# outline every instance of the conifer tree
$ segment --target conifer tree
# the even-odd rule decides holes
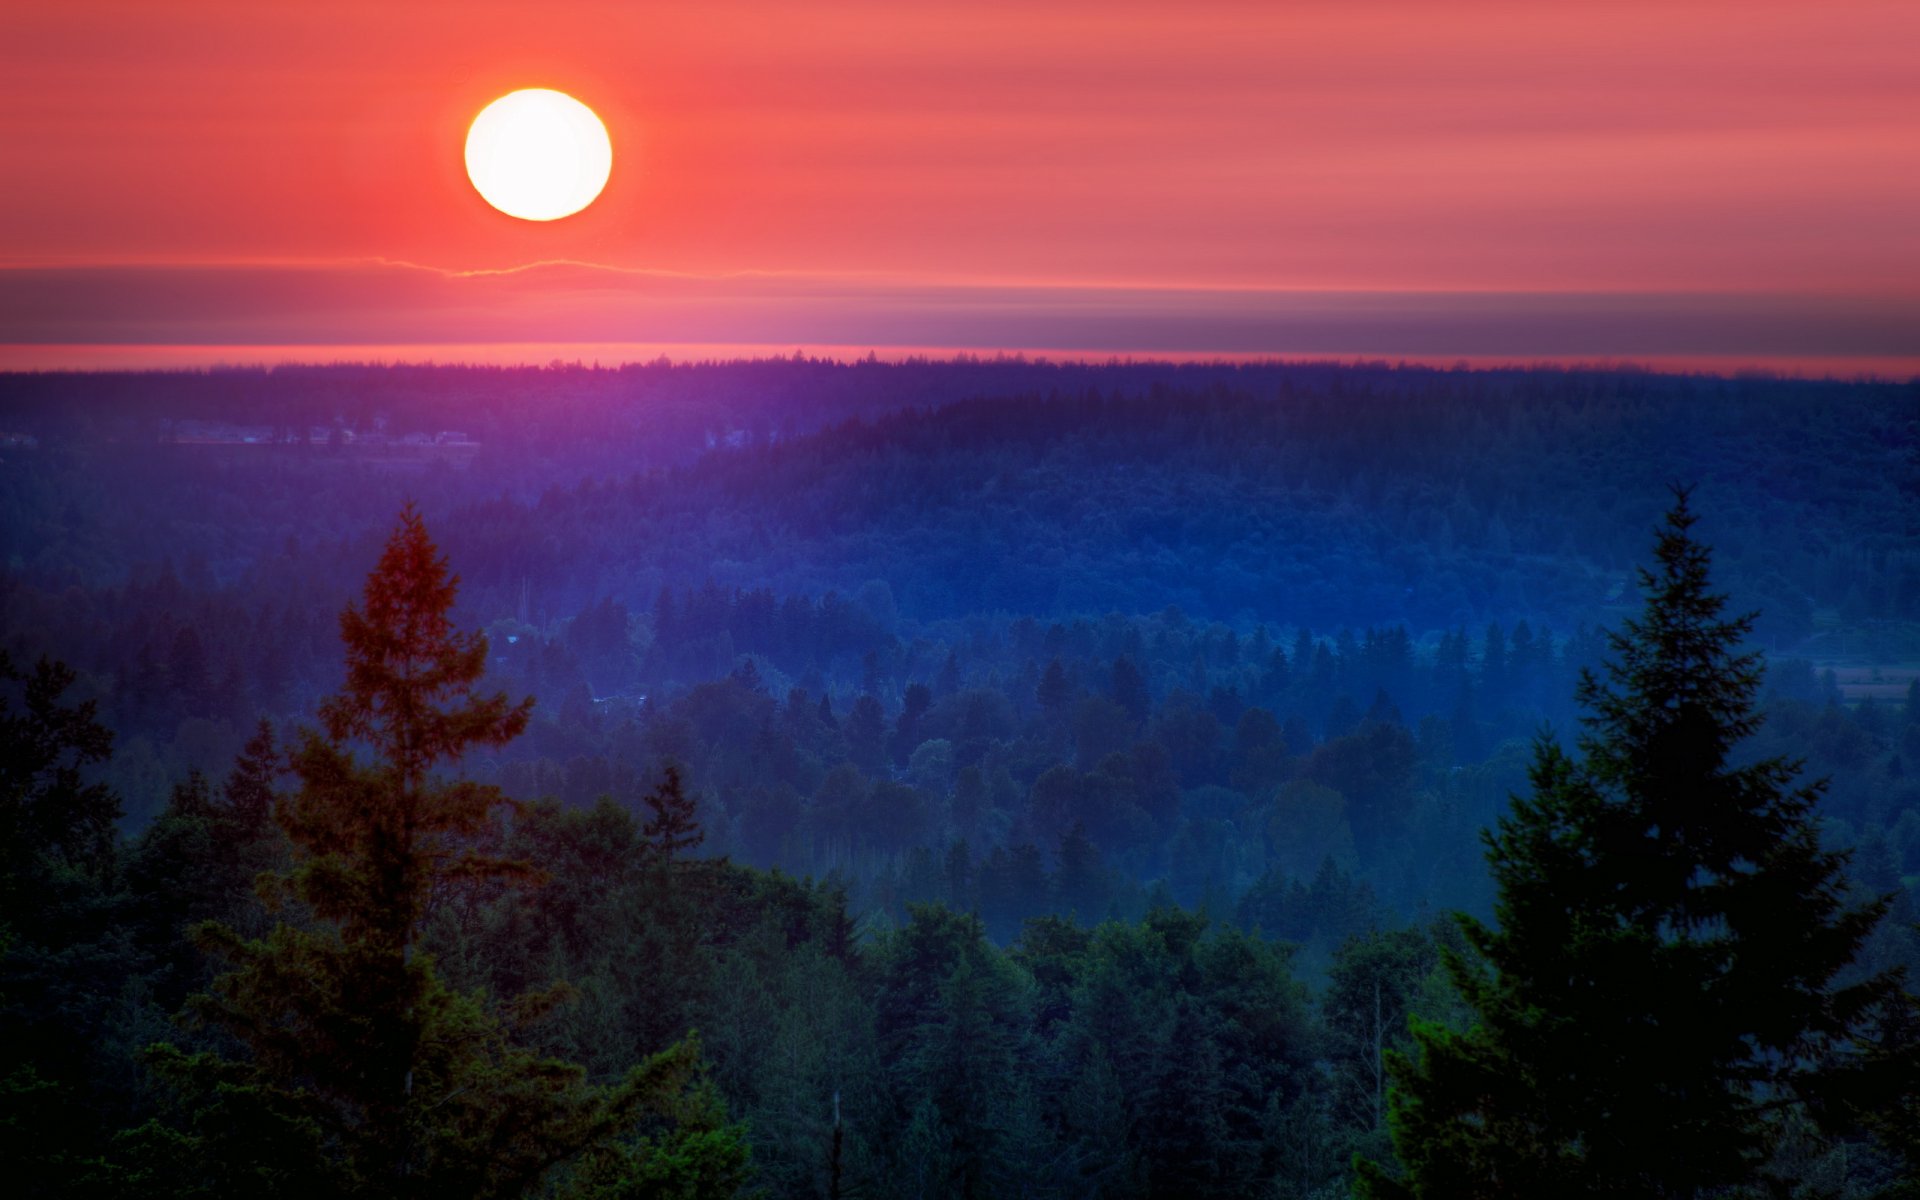
[[[1111,697],[1124,709],[1135,724],[1143,723],[1148,715],[1151,703],[1147,682],[1135,664],[1127,657],[1121,656],[1113,663],[1111,675]]]
[[[168,1012],[207,982],[206,959],[190,939],[189,931],[204,921],[214,921],[256,937],[270,927],[254,889],[260,875],[286,867],[287,842],[273,818],[274,781],[282,766],[269,722],[261,721],[236,761],[217,798],[198,771],[174,786],[168,806],[126,851],[123,873],[142,947],[159,976],[150,982],[156,998]]]
[[[582,1193],[605,1194],[622,1174],[666,1173],[700,1195],[732,1193],[745,1153],[698,1085],[698,1049],[686,1041],[635,1067],[623,1084],[593,1087],[577,1066],[541,1057],[516,1042],[513,1029],[561,1000],[557,990],[500,1005],[449,990],[417,943],[429,906],[468,880],[528,880],[530,867],[477,852],[477,837],[507,801],[495,788],[443,775],[471,747],[502,744],[523,730],[531,703],[479,692],[487,651],[482,636],[455,632],[450,617],[457,584],[410,506],[355,605],[340,618],[348,672],[344,688],[320,707],[321,729],[306,732],[290,763],[300,786],[274,810],[294,849],[294,863],[278,888],[285,918],[264,939],[250,941],[221,926],[202,926],[201,941],[232,964],[189,1008],[198,1021],[245,1047],[240,1059],[156,1046],[150,1060],[184,1097],[175,1121],[152,1123],[128,1137],[126,1186],[151,1194],[492,1197],[521,1195],[571,1162]],[[679,1159],[633,1133],[650,1113]]]
[[[120,864],[113,836],[121,801],[109,787],[90,778],[93,768],[107,760],[113,739],[92,702],[67,696],[77,677],[65,664],[43,658],[28,672],[0,650],[0,1151],[8,1194],[26,1197],[66,1195],[83,1164],[100,1150],[94,1131],[114,1100],[99,1093],[112,1002],[137,960],[124,932],[125,907],[117,885]]]
[[[699,846],[706,837],[697,820],[694,801],[686,795],[677,765],[669,764],[665,769],[662,782],[643,799],[651,814],[644,827],[643,833],[648,842],[663,859],[670,861],[682,852]]]
[[[1464,1034],[1416,1021],[1417,1060],[1396,1056],[1390,1124],[1403,1178],[1363,1161],[1359,1194],[1370,1197],[1588,1196],[1691,1197],[1763,1181],[1782,1113],[1841,1079],[1857,1024],[1894,990],[1887,975],[1842,986],[1835,982],[1884,911],[1884,903],[1848,905],[1844,854],[1821,849],[1812,809],[1821,785],[1797,783],[1798,764],[1778,758],[1742,763],[1737,747],[1757,726],[1758,657],[1738,651],[1753,618],[1724,616],[1726,599],[1709,588],[1709,550],[1689,533],[1695,520],[1682,490],[1657,539],[1655,569],[1640,573],[1646,609],[1614,636],[1604,676],[1584,675],[1579,694],[1587,713],[1579,763],[1544,736],[1536,747],[1531,791],[1486,839],[1499,897],[1494,928],[1462,918],[1478,964],[1450,954],[1449,968],[1477,1022]]]
[[[1073,691],[1071,683],[1060,660],[1055,658],[1050,660],[1036,689],[1036,699],[1042,711],[1052,722],[1063,720],[1068,706],[1073,698]]]
[[[62,702],[77,675],[63,663],[41,659],[30,673],[21,670],[0,650],[0,919],[18,935],[34,935],[26,925],[44,906],[28,902],[49,874],[62,869],[97,878],[111,869],[114,825],[121,815],[119,800],[105,784],[87,778],[87,768],[108,759],[114,737],[99,720],[95,701]]]

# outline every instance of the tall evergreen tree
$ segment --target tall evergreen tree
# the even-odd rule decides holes
[[[1136,725],[1144,722],[1148,717],[1151,702],[1147,682],[1135,664],[1128,657],[1122,656],[1113,661],[1111,677],[1111,698],[1125,710]]]
[[[1036,689],[1036,700],[1046,720],[1055,728],[1063,726],[1075,691],[1059,658],[1050,660]]]
[[[635,1068],[622,1085],[589,1086],[580,1067],[538,1056],[515,1041],[512,1028],[560,1000],[550,992],[499,1006],[449,990],[417,943],[429,906],[468,880],[527,878],[528,867],[478,852],[476,839],[507,800],[495,788],[443,775],[469,747],[502,744],[523,730],[531,703],[478,692],[487,655],[481,635],[456,633],[449,618],[457,586],[411,506],[366,584],[363,602],[340,618],[347,659],[347,684],[321,707],[322,729],[306,732],[291,762],[300,787],[274,810],[294,849],[294,864],[279,886],[288,918],[254,942],[220,926],[202,926],[201,939],[233,964],[190,1008],[198,1019],[245,1048],[239,1059],[157,1046],[151,1060],[184,1096],[176,1121],[150,1124],[129,1138],[127,1186],[152,1193],[351,1196],[514,1196],[577,1160],[582,1193],[607,1194],[620,1173],[676,1171],[730,1193],[744,1161],[738,1145],[697,1092],[698,1049],[685,1042]],[[687,1117],[670,1125],[685,1163],[656,1160],[641,1142],[620,1141],[650,1114]]]
[[[119,800],[106,785],[88,777],[88,767],[107,761],[112,748],[113,734],[100,722],[95,701],[64,702],[65,694],[77,678],[66,664],[42,658],[30,674],[21,670],[0,650],[0,919],[18,935],[32,936],[31,922],[43,907],[31,902],[49,874],[64,869],[98,877],[111,871],[115,825],[121,814]]]
[[[109,756],[113,739],[90,700],[75,701],[66,694],[77,678],[65,664],[44,659],[25,672],[0,650],[0,1153],[10,1194],[28,1197],[67,1195],[82,1164],[100,1152],[96,1129],[119,1101],[101,1089],[111,1011],[125,977],[138,966],[118,885],[120,862],[112,835],[121,810],[118,795],[90,775]]]
[[[265,933],[271,924],[258,901],[254,885],[262,874],[286,867],[287,840],[273,819],[274,782],[282,767],[270,724],[262,720],[236,761],[217,798],[198,771],[174,786],[168,806],[126,851],[123,877],[135,909],[132,923],[158,976],[148,979],[156,999],[168,1012],[208,981],[206,958],[191,941],[190,931],[204,921],[215,921],[252,937]]]
[[[1411,928],[1381,932],[1375,931],[1350,939],[1338,949],[1328,972],[1328,985],[1322,1001],[1336,1115],[1366,1132],[1382,1130],[1386,1125],[1387,1053],[1403,1043],[1409,1018],[1437,953],[1437,947],[1422,929]]]
[[[1709,588],[1709,549],[1690,535],[1695,518],[1682,491],[1657,539],[1655,569],[1640,573],[1646,609],[1614,636],[1604,676],[1583,675],[1584,761],[1575,762],[1543,736],[1531,770],[1532,790],[1486,839],[1499,895],[1496,928],[1462,918],[1478,963],[1450,954],[1449,967],[1477,1023],[1464,1034],[1416,1021],[1417,1060],[1396,1056],[1391,1132],[1405,1175],[1395,1180],[1375,1163],[1362,1163],[1360,1193],[1367,1197],[1592,1196],[1690,1197],[1764,1180],[1782,1114],[1838,1077],[1855,1027],[1894,987],[1886,975],[1842,986],[1837,980],[1884,911],[1884,903],[1848,906],[1844,854],[1821,849],[1812,810],[1821,786],[1796,783],[1798,764],[1778,758],[1741,763],[1737,746],[1757,728],[1758,656],[1738,652],[1753,618],[1724,616],[1726,599]]]
[[[644,801],[651,814],[645,824],[643,833],[647,841],[663,859],[670,860],[683,851],[695,848],[703,842],[705,835],[697,820],[695,801],[686,795],[678,766],[670,763],[665,769],[661,783],[648,793]]]
[[[886,736],[884,712],[878,700],[870,692],[856,698],[844,726],[849,756],[866,774],[878,774],[883,770],[886,762]]]

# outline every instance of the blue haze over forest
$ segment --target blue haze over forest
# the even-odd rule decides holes
[[[1859,969],[1920,965],[1920,385],[1550,369],[1450,370],[1382,365],[823,361],[798,359],[609,369],[365,366],[0,376],[0,645],[17,664],[59,658],[114,740],[94,774],[117,794],[134,880],[168,858],[198,775],[222,780],[264,716],[287,738],[342,684],[339,620],[410,502],[460,581],[454,624],[487,635],[485,687],[536,700],[524,734],[471,753],[466,772],[528,805],[485,844],[547,864],[546,898],[436,914],[424,933],[455,986],[509,996],[544,980],[549,950],[593,1001],[542,1046],[610,1079],[632,1045],[658,1049],[697,1025],[718,1092],[775,1195],[819,1195],[822,1095],[844,1084],[859,1139],[843,1166],[886,1194],[919,1168],[903,1147],[939,1144],[956,1180],[1009,1180],[1045,1144],[1056,1194],[1272,1194],[1304,1197],[1347,1185],[1352,1153],[1389,1157],[1383,1047],[1409,1045],[1404,1018],[1463,1021],[1440,959],[1462,946],[1444,911],[1493,912],[1482,834],[1526,788],[1534,736],[1579,737],[1578,681],[1644,601],[1636,580],[1675,485],[1688,486],[1714,574],[1769,668],[1757,700],[1766,719],[1742,755],[1785,754],[1831,782],[1817,803],[1826,845],[1852,849],[1850,895],[1890,897]],[[990,1033],[980,1064],[1024,1063],[1032,1107],[985,1110],[935,1067],[962,988]],[[707,908],[674,908],[643,852],[670,765],[685,790]],[[1214,1133],[1179,1132],[1168,1054],[1191,1034],[1221,1058]],[[179,1002],[203,975],[174,928],[149,932],[159,995]],[[1166,1009],[1090,1026],[1154,954]],[[770,1043],[817,1034],[848,1060],[769,1068]],[[1096,1143],[1128,1163],[1136,1188],[1060,1165]],[[1354,997],[1386,979],[1393,1029],[1364,1026]],[[1234,1013],[1243,986],[1277,1025],[1252,1034]],[[1100,1124],[1138,1086],[1125,1130]]]

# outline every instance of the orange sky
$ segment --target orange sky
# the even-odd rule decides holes
[[[0,36],[0,343],[848,342],[1242,351],[1920,357],[1920,4],[1901,2],[1423,3],[781,2],[258,3],[66,0],[5,6]],[[566,89],[599,110],[615,139],[614,178],[592,209],[555,224],[523,223],[490,210],[468,187],[460,161],[465,124],[491,98],[522,85]],[[1626,323],[1514,339],[1538,292],[1575,314],[1628,312]],[[612,267],[468,275],[555,259]],[[419,294],[399,329],[388,296]]]

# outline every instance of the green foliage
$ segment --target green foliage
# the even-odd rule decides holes
[[[705,838],[695,816],[695,802],[685,794],[678,765],[669,764],[664,771],[662,782],[645,797],[645,803],[651,814],[643,830],[644,836],[657,853],[669,861],[683,852],[697,847]]]
[[[216,796],[197,771],[175,786],[167,807],[128,850],[124,872],[157,1006],[168,1013],[209,981],[206,960],[190,933],[193,928],[209,920],[257,937],[268,930],[268,918],[255,893],[256,880],[288,866],[288,841],[273,820],[274,782],[282,767],[270,725],[262,721]]]
[[[35,915],[43,910],[33,893],[46,874],[77,870],[99,880],[111,870],[114,859],[114,824],[121,812],[118,800],[104,784],[87,778],[87,768],[108,759],[113,734],[100,723],[95,702],[62,703],[76,676],[67,665],[42,658],[30,672],[23,672],[0,650],[0,791],[0,923],[30,935]]]
[[[1350,940],[1336,953],[1321,1004],[1333,1067],[1334,1101],[1344,1119],[1371,1132],[1384,1130],[1387,1124],[1388,1052],[1406,1049],[1408,1021],[1428,999],[1428,982],[1440,967],[1440,944],[1424,930],[1412,928],[1372,933]]]
[[[728,1122],[724,1104],[704,1073],[698,1039],[690,1036],[635,1068],[623,1086],[632,1094],[627,1104],[626,1128],[616,1137],[597,1142],[550,1190],[555,1200],[727,1200],[742,1193],[750,1178],[750,1162],[741,1127]]]
[[[454,633],[448,618],[455,587],[417,515],[409,509],[368,582],[362,608],[349,608],[340,621],[348,659],[347,686],[322,707],[323,732],[307,732],[291,763],[301,787],[274,810],[296,853],[277,898],[308,918],[283,921],[256,941],[209,922],[197,936],[230,965],[190,1007],[197,1022],[241,1047],[241,1054],[155,1046],[150,1065],[176,1089],[176,1116],[152,1121],[127,1136],[129,1185],[157,1194],[517,1197],[591,1149],[590,1195],[720,1195],[744,1168],[744,1154],[708,1099],[686,1095],[698,1080],[698,1049],[687,1043],[636,1067],[618,1085],[590,1085],[582,1069],[527,1049],[513,1035],[564,998],[559,991],[526,995],[502,1008],[449,987],[417,945],[430,904],[460,887],[528,877],[526,865],[482,852],[476,841],[505,800],[496,789],[437,774],[472,746],[504,743],[524,728],[528,706],[473,692],[486,662],[482,638]],[[666,1122],[657,1141],[634,1131],[649,1116]]]
[[[1682,492],[1656,545],[1657,570],[1641,573],[1647,608],[1616,637],[1605,681],[1588,676],[1581,693],[1590,714],[1578,764],[1542,737],[1531,772],[1533,788],[1487,841],[1499,894],[1496,928],[1465,918],[1463,927],[1484,968],[1451,953],[1448,966],[1477,1023],[1464,1032],[1416,1021],[1417,1059],[1394,1057],[1393,1143],[1407,1174],[1395,1181],[1374,1163],[1361,1164],[1365,1196],[1619,1195],[1681,1196],[1760,1183],[1781,1137],[1783,1114],[1852,1070],[1850,1041],[1865,1015],[1893,994],[1890,977],[1839,981],[1886,902],[1848,903],[1842,854],[1821,849],[1811,811],[1818,788],[1794,787],[1795,765],[1780,759],[1741,762],[1735,748],[1756,729],[1757,659],[1735,652],[1750,622],[1722,617],[1725,599],[1709,590],[1707,549],[1688,534],[1694,519]]]
[[[339,621],[348,664],[345,688],[321,705],[322,731],[306,730],[291,764],[302,785],[276,814],[299,853],[287,889],[322,921],[338,925],[345,942],[405,956],[433,891],[441,883],[523,872],[521,865],[476,853],[469,847],[504,798],[497,789],[462,779],[440,780],[433,772],[475,746],[503,745],[524,730],[532,700],[510,704],[504,694],[481,696],[473,691],[485,670],[486,643],[478,633],[457,634],[449,617],[457,585],[410,507],[367,582],[362,606],[345,609]],[[356,744],[371,750],[371,762],[363,764],[354,757]]]
[[[139,961],[123,923],[125,907],[118,891],[119,856],[112,834],[120,803],[109,788],[88,776],[109,754],[112,739],[91,702],[67,699],[76,675],[63,664],[43,659],[24,673],[0,652],[0,1160],[8,1164],[9,1187],[26,1196],[61,1195],[104,1149],[98,1131],[126,1102],[114,1086],[109,1035],[128,979]]]
[[[1266,1136],[1268,1108],[1295,1099],[1311,1086],[1310,1062],[1314,1053],[1303,987],[1292,977],[1286,952],[1277,946],[1174,910],[1158,909],[1137,925],[1105,924],[1082,949],[1042,926],[1036,928],[1035,968],[1060,979],[1048,989],[1063,997],[1068,1013],[1048,1041],[1073,1082],[1062,1098],[1066,1118],[1063,1136],[1075,1152],[1067,1194],[1235,1196],[1256,1192],[1279,1168],[1275,1145]]]
[[[769,1195],[1330,1196],[1356,1150],[1397,1170],[1379,1122],[1379,1067],[1421,1021],[1462,1038],[1476,1009],[1434,959],[1453,931],[1396,928],[1413,913],[1492,904],[1477,839],[1525,777],[1527,731],[1571,713],[1572,678],[1602,655],[1619,573],[1667,471],[1698,475],[1728,500],[1712,525],[1731,583],[1766,606],[1770,718],[1732,762],[1800,754],[1835,783],[1819,800],[1830,846],[1855,845],[1853,902],[1903,888],[1851,973],[1920,958],[1912,890],[1920,875],[1920,703],[1848,706],[1833,675],[1792,659],[1910,642],[1919,567],[1909,502],[1880,462],[1907,420],[1898,387],[1570,372],[1466,372],[1298,366],[787,363],[610,371],[297,370],[87,381],[16,380],[9,410],[64,431],[10,460],[6,642],[20,662],[57,648],[117,735],[115,759],[88,762],[45,814],[107,832],[36,857],[0,968],[0,1151],[26,1190],[336,1194],[381,1153],[359,1096],[389,1076],[349,1067],[374,1047],[413,1056],[415,1098],[382,1102],[420,1162],[412,1186],[488,1191],[469,1164],[574,1140],[569,1118],[630,1108],[530,1189],[555,1196],[731,1187],[744,1144]],[[298,719],[338,671],[332,620],[405,490],[424,492],[466,577],[460,605],[489,631],[488,686],[543,699],[522,738],[426,769],[413,793],[364,732],[282,804],[317,846],[296,849],[270,815],[277,768],[213,782],[258,712]],[[1773,1093],[1798,1098],[1767,1130],[1776,1174],[1854,1200],[1895,1178],[1892,1148],[1918,1126],[1911,1013],[1888,994],[1843,1044],[1850,1070]],[[307,411],[363,430],[469,428],[487,445],[473,468],[398,472],[343,449],[153,447],[154,419],[305,420]],[[1620,945],[1562,1027],[1618,1034],[1622,992],[1652,1015],[1651,945]],[[629,1071],[697,1026],[713,1086],[664,1068],[622,1093]],[[1558,1063],[1512,1103],[1575,1130]],[[1559,972],[1607,939],[1566,924],[1537,961]],[[133,816],[120,847],[79,791],[106,783]],[[405,812],[446,826],[413,832],[425,865],[406,868]],[[421,681],[474,652],[447,627],[449,658],[422,660]],[[1175,899],[1233,919],[1251,937],[1171,909]],[[167,1013],[198,988],[195,1023],[168,1033]],[[847,414],[900,408],[906,394],[920,410],[832,428]],[[260,872],[281,876],[270,912],[251,899]],[[459,769],[501,790],[436,791]],[[175,1044],[137,1071],[130,1051],[169,1035]]]

